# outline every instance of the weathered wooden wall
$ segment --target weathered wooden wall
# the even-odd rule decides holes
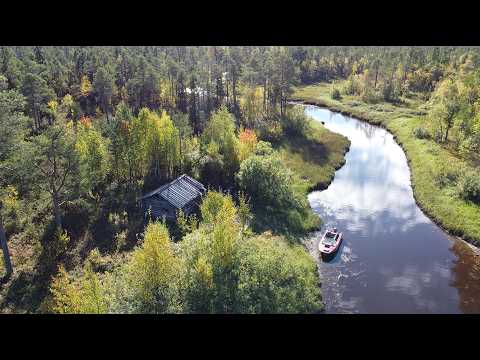
[[[153,196],[142,201],[142,207],[146,213],[150,207],[151,211],[152,218],[156,219],[157,218],[161,219],[164,217],[170,220],[176,220],[176,215],[177,209],[173,206],[167,201],[157,194]],[[187,216],[198,208],[199,197],[190,202],[183,208],[183,211]]]

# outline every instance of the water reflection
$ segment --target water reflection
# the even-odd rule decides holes
[[[454,262],[452,270],[454,277],[452,284],[454,286],[458,289],[460,296],[460,309],[465,313],[480,313],[480,304],[478,300],[480,297],[480,250],[472,251],[469,245],[457,240],[454,243],[451,249],[458,257]]]
[[[306,106],[306,112],[315,119],[324,121],[327,128],[347,136],[351,142],[350,150],[346,156],[346,163],[336,174],[334,181],[326,191],[310,193],[309,198],[312,207],[325,221],[326,226],[337,226],[344,234],[344,240],[335,258],[328,262],[322,262],[318,255],[318,242],[322,233],[316,233],[306,244],[313,256],[318,260],[320,273],[323,280],[322,290],[327,312],[398,313],[437,313],[480,312],[480,268],[472,265],[475,257],[470,249],[462,248],[450,239],[422,213],[415,203],[410,182],[410,174],[405,155],[392,136],[385,130],[351,118],[312,106]]]

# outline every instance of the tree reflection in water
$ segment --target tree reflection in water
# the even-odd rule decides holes
[[[451,250],[453,252],[457,255],[457,259],[453,261],[454,264],[451,270],[453,274],[453,279],[452,286],[458,289],[460,306],[463,313],[480,313],[480,251],[477,249],[473,251],[470,246],[459,240],[454,240]]]
[[[318,242],[322,232],[315,234],[306,245],[318,263],[322,283],[322,295],[325,300],[327,312],[400,313],[443,313],[480,312],[480,275],[479,260],[468,246],[460,241],[453,241],[443,231],[425,216],[415,203],[410,181],[410,173],[404,152],[386,130],[325,109],[307,106],[305,111],[316,120],[323,121],[328,129],[348,137],[351,142],[345,165],[337,171],[333,182],[326,190],[309,193],[310,204],[325,222],[325,226],[337,226],[344,234],[344,241],[336,256],[329,263],[320,261],[318,251]]]

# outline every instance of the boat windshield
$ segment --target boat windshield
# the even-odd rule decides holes
[[[336,234],[331,232],[327,232],[324,239],[324,243],[330,244],[334,244],[336,239]]]

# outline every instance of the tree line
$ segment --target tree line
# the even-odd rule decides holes
[[[241,191],[249,197],[253,215],[251,226],[255,232],[258,219],[267,213],[272,224],[284,234],[304,231],[308,205],[294,189],[291,172],[285,167],[273,147],[286,134],[303,132],[308,122],[303,115],[286,106],[294,86],[319,81],[346,80],[344,94],[360,94],[370,101],[380,98],[394,102],[400,97],[420,93],[432,98],[439,115],[434,117],[442,124],[457,123],[454,135],[448,126],[440,125],[439,141],[445,141],[453,136],[465,153],[474,153],[477,136],[476,115],[476,75],[467,68],[476,68],[478,60],[476,49],[459,48],[241,47],[236,46],[180,47],[34,47],[0,47],[0,238],[5,255],[7,237],[19,243],[34,243],[39,271],[49,278],[66,258],[83,234],[117,249],[136,243],[140,225],[133,220],[144,220],[135,204],[138,195],[185,173],[200,179],[206,186],[236,194]],[[462,95],[462,107],[449,100],[457,98],[448,81],[454,82]],[[176,237],[183,239],[200,228],[190,225]],[[465,68],[465,76],[449,80],[449,74]],[[166,238],[164,230],[156,225],[155,237]],[[209,297],[205,309],[217,309]],[[198,260],[198,265],[209,271],[203,260]],[[10,274],[9,260],[6,255],[4,262]],[[235,286],[229,290],[217,290],[227,295]],[[208,222],[203,211],[201,222]]]

